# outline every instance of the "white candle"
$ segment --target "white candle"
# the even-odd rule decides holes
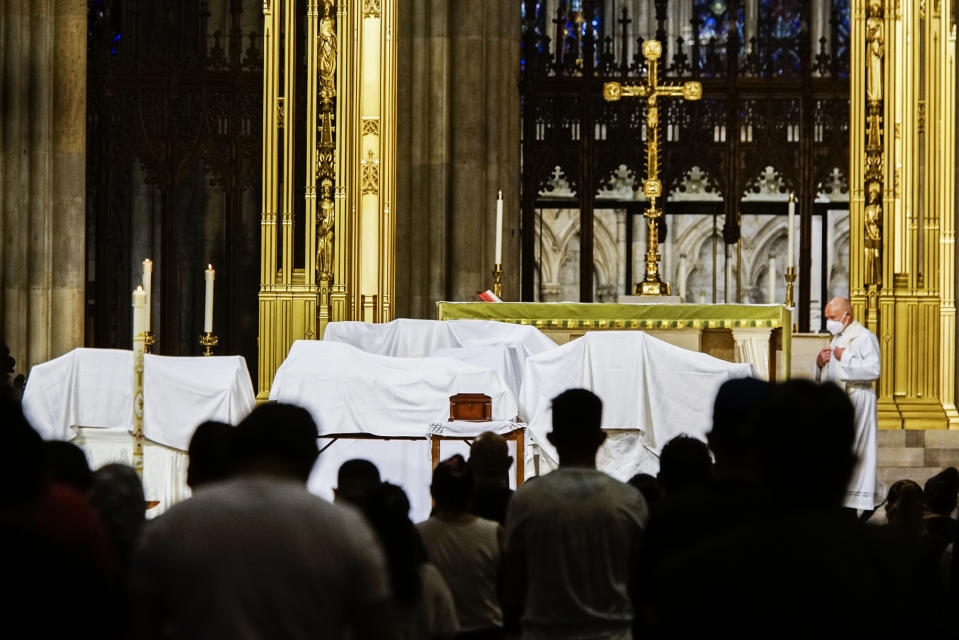
[[[213,329],[213,305],[215,272],[211,264],[205,271],[205,282],[206,286],[205,299],[204,333],[212,333]]]
[[[498,191],[498,195],[496,211],[495,253],[495,264],[502,264],[502,239],[503,217],[503,202],[502,191]]]
[[[788,209],[787,234],[788,253],[787,264],[787,268],[795,268],[794,253],[794,238],[795,204],[794,195],[790,194],[789,198]]]
[[[685,302],[686,298],[687,272],[687,259],[686,255],[681,255],[680,259],[678,279],[679,279],[679,296],[681,301]]]
[[[770,256],[768,260],[767,286],[768,290],[767,301],[772,304],[776,302],[776,260],[774,256]]]
[[[152,269],[152,262],[149,258],[142,261],[142,287],[145,293],[146,306],[145,311],[146,322],[145,328],[146,332],[151,330],[151,291]]]
[[[144,338],[143,334],[146,330],[146,293],[141,284],[133,293],[132,297],[133,315],[133,338],[135,343],[138,339],[142,341]]]

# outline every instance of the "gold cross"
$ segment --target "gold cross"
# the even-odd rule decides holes
[[[659,174],[660,141],[659,136],[659,119],[657,101],[659,97],[680,97],[686,100],[699,100],[702,95],[701,83],[687,80],[683,85],[658,84],[658,61],[662,53],[662,44],[654,39],[643,42],[643,54],[647,61],[648,78],[643,84],[624,86],[617,82],[604,83],[604,100],[616,101],[623,97],[636,97],[645,98],[647,102],[646,175],[644,182],[644,194],[648,201],[648,207],[644,214],[647,219],[648,237],[646,259],[646,273],[643,282],[634,284],[634,294],[645,295],[670,295],[670,285],[661,280],[659,272],[658,238],[657,221],[663,214],[662,208],[657,208],[657,199],[662,198],[662,185]]]

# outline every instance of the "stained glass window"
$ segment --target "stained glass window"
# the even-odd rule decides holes
[[[722,73],[726,67],[726,55],[730,31],[735,28],[740,44],[740,51],[743,50],[745,20],[743,6],[737,7],[734,15],[731,11],[727,0],[694,0],[695,19],[698,23],[698,40],[700,47],[698,64],[702,73],[707,76]]]
[[[799,8],[799,0],[759,0],[759,39],[762,61],[763,75],[781,75],[798,73],[800,68],[799,43],[799,36],[801,29],[801,18]]]
[[[534,42],[536,50],[540,55],[546,53],[546,42],[545,40],[547,19],[545,5],[545,0],[536,0],[529,9],[530,16],[528,13],[527,0],[520,0],[521,12],[521,18],[524,31],[532,29],[533,33],[527,35],[533,35],[531,42]],[[525,69],[525,65],[527,53],[524,49],[521,53],[521,69]],[[525,47],[525,37],[522,46]]]
[[[849,73],[850,18],[850,0],[834,0],[832,18],[833,40],[833,49],[837,62],[839,77],[848,77]]]

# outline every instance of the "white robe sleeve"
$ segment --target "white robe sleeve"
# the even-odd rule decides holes
[[[870,332],[863,331],[863,335],[854,341],[843,353],[838,363],[839,378],[844,381],[853,382],[870,382],[878,379],[880,372],[880,355],[878,341],[875,335]]]

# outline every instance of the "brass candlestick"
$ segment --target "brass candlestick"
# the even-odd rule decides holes
[[[150,330],[144,331],[144,347],[145,353],[153,353],[153,348],[156,343],[156,339],[154,333]]]
[[[200,338],[199,343],[204,348],[203,352],[203,356],[213,356],[213,347],[218,346],[218,337],[211,332],[205,332]]]
[[[503,276],[502,264],[497,263],[493,271],[494,278],[493,289],[493,293],[498,297],[502,297],[502,274]]]
[[[785,277],[786,283],[786,298],[785,305],[790,308],[795,306],[794,301],[794,283],[796,276],[794,267],[791,266],[786,269]]]

